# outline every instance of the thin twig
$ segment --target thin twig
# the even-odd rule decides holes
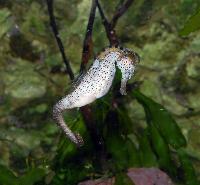
[[[91,58],[92,48],[92,36],[93,26],[95,18],[97,4],[96,0],[92,0],[92,3],[89,17],[88,21],[88,25],[87,26],[85,38],[83,44],[82,60],[80,70],[80,72],[84,71],[87,63],[88,63],[90,56]]]
[[[114,28],[111,28],[111,24],[109,23],[107,18],[106,18],[101,6],[98,0],[97,0],[97,4],[99,11],[102,21],[103,24],[107,35],[107,37],[109,41],[110,45],[117,45],[119,44]]]
[[[107,37],[110,43],[110,45],[119,45],[119,41],[116,34],[115,29],[114,29],[116,25],[118,20],[127,10],[133,2],[133,0],[128,0],[119,8],[117,10],[110,22],[108,20],[105,16],[105,15],[100,4],[98,0],[97,0],[97,4],[101,18],[102,18],[102,22],[104,26],[106,31]]]
[[[74,75],[70,65],[69,61],[66,56],[65,54],[64,47],[61,40],[59,36],[59,34],[56,23],[54,14],[53,9],[53,0],[46,0],[48,8],[49,18],[50,20],[50,24],[52,28],[53,33],[55,37],[60,51],[63,59],[63,61],[65,64],[67,72],[68,73],[71,80],[75,79],[74,78]]]
[[[105,16],[105,15],[98,0],[97,0],[97,4],[99,11],[102,21],[103,24],[107,26],[109,25],[109,22]]]
[[[118,20],[128,9],[134,1],[135,0],[128,0],[119,8],[118,8],[113,17],[110,24],[111,24],[111,28],[114,28],[116,25]]]

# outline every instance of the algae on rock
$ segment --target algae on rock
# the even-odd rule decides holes
[[[34,69],[34,65],[33,65],[29,62],[19,59],[12,59],[11,65],[8,65],[4,72],[3,70],[4,75],[3,76],[3,80],[5,84],[5,93],[12,96],[14,98],[27,99],[36,98],[40,97],[44,95],[46,91],[46,79],[39,75]]]

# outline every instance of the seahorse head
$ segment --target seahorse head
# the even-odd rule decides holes
[[[139,63],[140,59],[139,55],[135,52],[127,48],[120,48],[120,52],[121,54],[117,61],[116,62],[117,67],[121,70],[122,77],[121,82],[120,94],[125,95],[126,93],[126,84],[129,79],[133,76],[135,69],[136,65]]]
[[[140,59],[139,55],[135,52],[127,48],[120,47],[116,46],[117,47],[113,46],[106,48],[99,54],[97,58],[100,60],[108,59],[108,55],[109,56],[115,60],[117,65],[120,69],[124,67],[124,68],[128,68],[130,67],[129,65],[135,66],[139,63]]]
[[[107,48],[97,56],[100,61],[102,60],[102,61],[106,59],[106,61],[113,62],[114,68],[116,64],[116,66],[121,70],[122,77],[121,78],[121,84],[120,93],[123,95],[127,94],[126,93],[126,84],[129,79],[133,76],[135,69],[136,65],[139,63],[140,59],[139,55],[135,52],[127,48],[117,47],[111,47]]]
[[[140,62],[140,58],[138,54],[132,50],[128,49],[129,48],[124,48],[120,47],[120,49],[122,53],[122,56],[123,54],[125,58],[126,57],[130,59],[132,61],[133,65],[135,65],[139,63]]]

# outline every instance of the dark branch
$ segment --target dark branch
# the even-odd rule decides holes
[[[96,9],[97,5],[96,0],[92,0],[92,3],[89,17],[88,21],[87,30],[86,28],[86,33],[83,45],[82,60],[80,69],[81,73],[84,69],[85,71],[86,64],[88,63],[90,56],[91,58],[92,48],[92,35],[93,27],[96,11]]]
[[[118,20],[128,9],[134,1],[135,0],[128,0],[119,8],[118,8],[113,17],[110,24],[111,24],[111,28],[114,28],[116,25]]]
[[[101,18],[102,18],[102,22],[104,26],[106,31],[107,37],[110,43],[110,45],[119,45],[119,41],[116,34],[115,29],[115,27],[119,18],[124,14],[133,2],[135,0],[128,0],[119,8],[117,10],[110,22],[108,20],[105,16],[105,15],[98,0],[97,0],[97,4]]]
[[[107,37],[109,41],[110,45],[117,45],[119,44],[114,28],[112,28],[110,23],[108,22],[107,18],[106,18],[101,6],[98,1],[99,0],[97,0],[97,4],[99,11],[102,21],[103,24],[107,35]]]
[[[106,17],[105,16],[105,15],[100,4],[98,0],[97,0],[97,4],[102,21],[102,24],[103,22],[104,26],[108,26],[109,24],[109,23]]]
[[[48,8],[49,17],[50,21],[50,23],[53,33],[55,37],[60,51],[63,59],[63,61],[65,64],[67,72],[68,73],[71,80],[75,79],[74,78],[74,75],[72,71],[71,67],[69,63],[69,61],[66,56],[65,54],[64,47],[61,40],[59,36],[59,34],[56,23],[54,14],[53,9],[53,0],[46,0]]]

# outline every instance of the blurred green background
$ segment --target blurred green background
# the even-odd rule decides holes
[[[71,82],[65,71],[65,67],[50,27],[46,3],[39,0],[0,0],[0,173],[0,184],[10,185],[52,184],[76,184],[80,181],[92,177],[111,176],[121,170],[130,167],[144,167],[157,166],[165,171],[178,183],[193,185],[197,183],[193,168],[190,177],[177,178],[178,168],[188,171],[184,167],[192,164],[196,172],[196,176],[200,177],[200,58],[200,32],[196,31],[186,36],[181,36],[180,32],[190,17],[194,15],[200,5],[200,0],[136,0],[124,15],[119,20],[116,28],[116,32],[122,45],[135,51],[141,56],[141,62],[137,68],[135,76],[131,81],[141,81],[140,91],[131,92],[129,96],[119,99],[119,107],[114,111],[111,105],[112,93],[92,104],[93,112],[97,127],[104,137],[107,148],[103,152],[106,156],[110,153],[109,160],[105,163],[105,156],[96,152],[90,138],[79,110],[72,110],[65,112],[66,120],[71,126],[73,130],[77,130],[83,134],[86,146],[79,151],[65,139],[60,136],[60,132],[53,120],[51,111],[54,103],[68,92],[71,86]],[[54,5],[56,18],[61,38],[65,47],[65,52],[76,75],[79,73],[83,41],[87,24],[91,4],[91,0],[55,0]],[[187,141],[187,147],[178,149],[183,146],[169,146],[165,131],[153,128],[154,120],[169,119],[164,117],[154,117],[159,109],[165,108],[170,112],[169,118],[173,117],[180,128]],[[97,10],[93,33],[93,50],[95,55],[109,44]],[[123,0],[100,0],[108,19],[112,17],[116,6],[123,2]],[[155,147],[151,150],[157,141],[162,142],[162,135],[167,146],[166,150],[167,156],[163,156]],[[139,156],[123,156],[141,151]],[[145,141],[151,132],[151,144]],[[146,150],[149,146],[149,153],[141,150]],[[121,150],[119,146],[126,146]],[[150,155],[141,157],[145,153]],[[177,161],[176,165],[170,162]],[[13,179],[10,183],[8,179]]]

